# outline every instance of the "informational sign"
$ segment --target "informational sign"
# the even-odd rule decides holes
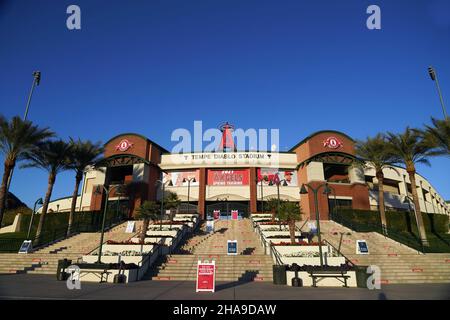
[[[216,221],[217,220],[220,218],[220,210],[214,210],[213,213],[213,217]]]
[[[227,240],[227,255],[237,255],[237,246],[238,248],[237,240]]]
[[[369,251],[368,246],[366,240],[357,240],[356,243],[356,254],[369,254]]]
[[[27,254],[32,248],[32,241],[30,240],[24,240],[20,248],[18,253],[20,253]]]
[[[274,184],[280,181],[285,180],[284,182],[289,186],[298,186],[297,175],[296,170],[288,170],[272,168],[260,168],[257,172],[258,177],[258,181],[262,181],[263,185],[268,185],[272,182]]]
[[[231,219],[234,220],[238,220],[238,216],[239,214],[238,210],[231,210]]]
[[[317,233],[317,227],[315,222],[308,222],[308,226],[310,230],[311,233]]]
[[[249,170],[208,170],[207,181],[207,185],[224,186],[236,186],[249,185]]]
[[[214,220],[208,220],[206,223],[206,231],[209,233],[214,233]]]
[[[209,262],[203,262],[199,260],[197,266],[197,275],[196,288],[196,292],[215,292],[215,261]]]
[[[126,233],[131,233],[135,232],[135,221],[128,221],[127,226],[125,232]]]

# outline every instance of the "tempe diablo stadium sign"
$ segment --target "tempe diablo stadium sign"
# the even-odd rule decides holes
[[[126,151],[133,146],[133,143],[126,139],[122,139],[116,147],[116,151],[126,152],[124,151]]]

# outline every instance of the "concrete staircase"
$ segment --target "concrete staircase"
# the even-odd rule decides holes
[[[230,221],[222,220],[216,221],[215,226],[216,233],[212,234],[205,232],[206,224],[202,225],[199,232],[191,238],[173,254],[168,256],[162,262],[149,276],[153,280],[177,280],[196,281],[196,275],[197,261],[202,260],[215,261],[216,265],[216,281],[272,281],[272,260],[270,256],[265,255],[259,241],[254,232],[251,223],[247,218],[239,221]],[[238,255],[234,256],[228,256],[226,252],[227,248],[227,240],[238,240]]]
[[[58,260],[66,258],[75,262],[83,255],[87,254],[97,248],[100,238],[100,233],[80,233],[61,241],[52,244],[28,254],[18,254],[16,253],[0,254],[0,274],[15,273],[42,274],[56,274]],[[124,233],[127,223],[125,222],[109,230],[104,236],[104,241],[111,240],[121,241],[128,240],[133,235]]]
[[[381,271],[381,281],[385,284],[416,283],[450,283],[450,254],[422,254],[417,251],[375,232],[361,233],[355,232],[333,221],[321,221],[321,226],[322,238],[328,240],[334,247],[338,248],[340,243],[340,250],[347,258],[355,264],[364,266],[373,265],[380,267]],[[356,255],[356,240],[367,240],[370,255]]]

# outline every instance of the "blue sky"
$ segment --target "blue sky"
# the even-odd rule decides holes
[[[450,108],[450,1],[443,0],[335,1],[196,0],[188,1],[160,0],[108,1],[0,0],[0,112],[8,117],[23,114],[34,70],[42,70],[42,81],[33,98],[29,119],[42,126],[49,126],[63,138],[74,137],[104,141],[121,132],[139,132],[169,149],[175,144],[169,140],[175,128],[193,129],[193,120],[202,120],[205,128],[214,128],[227,120],[242,128],[280,128],[280,150],[287,150],[312,132],[325,129],[340,130],[359,140],[382,131],[402,131],[406,125],[417,127],[429,122],[431,116],[441,118],[442,114],[434,84],[428,77],[427,68],[430,64],[436,67],[444,96]],[[34,169],[15,170],[11,190],[29,205],[46,192],[47,173]],[[430,180],[445,198],[450,199],[450,180],[449,159],[437,158],[431,161],[432,167],[418,166],[419,172]],[[79,4],[82,14],[81,31],[69,31],[66,27],[66,8],[71,4]],[[69,172],[58,176],[52,198],[66,196],[72,193],[74,174]],[[381,7],[382,30],[366,29],[366,8],[373,3]]]

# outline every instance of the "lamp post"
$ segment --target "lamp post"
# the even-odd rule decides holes
[[[35,87],[39,85],[41,77],[41,72],[39,71],[34,71],[33,74],[33,80],[31,90],[28,97],[25,113],[23,118],[24,122],[27,118],[29,108],[31,101],[32,95]],[[8,195],[8,191],[10,187],[11,180],[14,172],[14,168],[13,168],[10,173],[6,186],[5,196],[7,197]]]
[[[99,247],[98,258],[97,263],[101,263],[102,248],[103,244],[104,236],[104,231],[107,212],[109,194],[113,189],[117,189],[122,187],[122,185],[104,186],[103,184],[102,187],[106,195],[104,208],[103,213],[102,221],[101,234]],[[101,194],[100,188],[99,184],[94,193],[97,194]]]
[[[165,185],[163,181],[161,180],[157,180],[155,184],[156,187],[159,183],[161,186],[162,193],[161,196],[161,201],[160,218],[160,232],[162,229],[162,223],[164,208],[164,203],[165,189]]]
[[[195,177],[193,178],[188,179],[184,178],[183,180],[183,183],[187,182],[188,184],[188,197],[187,195],[188,202],[187,207],[188,205],[188,215],[190,212],[189,206],[190,204],[190,184],[191,182],[195,183],[196,181]]]
[[[300,194],[308,194],[308,192],[307,188],[311,190],[313,192],[315,205],[316,213],[317,230],[318,234],[319,249],[320,259],[320,263],[321,267],[323,266],[323,262],[322,243],[320,229],[320,219],[318,205],[318,192],[323,186],[324,188],[323,194],[329,195],[331,191],[327,183],[325,183],[320,185],[316,188],[311,187],[309,184],[302,184],[301,191],[300,189]]]
[[[428,72],[430,76],[431,80],[433,80],[436,84],[437,89],[444,116],[444,119],[447,119],[447,115],[446,110],[444,103],[444,102],[440,88],[436,72],[432,66],[428,67]]]
[[[27,235],[27,240],[31,239],[30,238],[31,230],[34,218],[34,216],[36,212],[36,207],[37,205],[41,205],[43,204],[43,200],[42,198],[38,198],[34,204],[34,205],[32,213],[28,230]]]

